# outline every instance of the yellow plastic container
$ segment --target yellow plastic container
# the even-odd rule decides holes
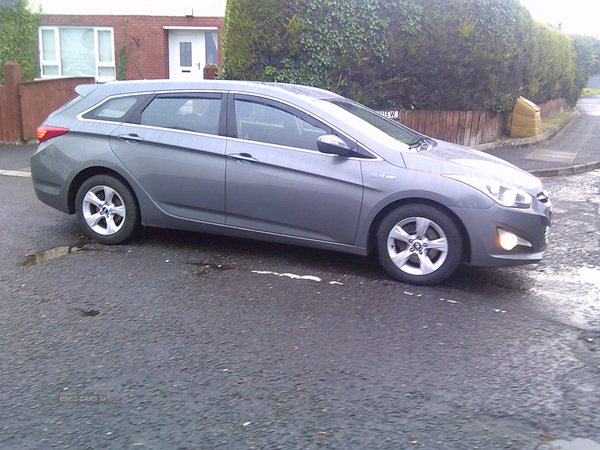
[[[536,136],[540,134],[542,129],[541,122],[540,108],[534,103],[522,97],[519,97],[513,109],[509,136],[523,138]]]

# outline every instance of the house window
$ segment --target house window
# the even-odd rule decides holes
[[[218,64],[218,32],[206,32],[205,35],[206,64]]]
[[[113,29],[105,27],[52,27],[44,26],[39,29],[41,77],[45,78],[75,76],[94,76],[98,82],[115,81],[115,66]]]

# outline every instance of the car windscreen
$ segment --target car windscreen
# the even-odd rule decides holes
[[[420,135],[413,131],[391,120],[386,118],[372,110],[349,100],[336,98],[333,99],[324,100],[341,108],[366,122],[392,138],[400,142],[409,146],[413,146],[421,141]]]

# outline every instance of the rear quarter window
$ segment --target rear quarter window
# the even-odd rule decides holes
[[[128,96],[126,97],[121,97],[111,98],[105,101],[98,106],[87,112],[81,116],[85,119],[100,120],[121,122],[146,96]]]

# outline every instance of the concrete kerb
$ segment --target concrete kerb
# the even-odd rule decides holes
[[[547,178],[559,176],[573,175],[576,174],[592,171],[600,168],[600,161],[598,162],[588,163],[579,165],[553,169],[547,169],[533,170],[529,172],[537,177],[543,178]]]

